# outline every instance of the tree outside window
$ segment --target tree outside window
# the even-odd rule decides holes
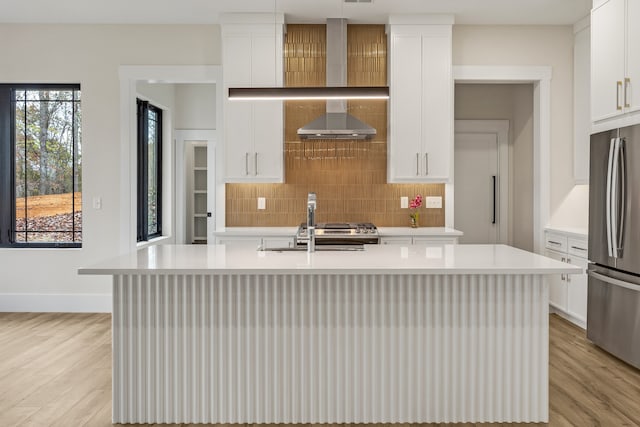
[[[137,241],[145,241],[162,235],[162,113],[161,109],[145,101],[137,99],[138,111],[138,166],[137,229]]]
[[[0,173],[0,231],[0,246],[80,246],[82,241],[82,191],[81,110],[80,106],[81,94],[79,85],[0,85],[0,122],[8,125],[9,132],[0,132],[0,158],[12,159],[8,162],[3,161]]]

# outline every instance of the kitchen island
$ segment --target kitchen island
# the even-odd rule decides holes
[[[80,274],[113,274],[113,421],[119,423],[343,423],[440,422],[547,422],[548,413],[548,275],[579,273],[580,268],[503,245],[398,246],[368,245],[364,251],[307,253],[256,251],[254,245],[153,246],[80,270]]]

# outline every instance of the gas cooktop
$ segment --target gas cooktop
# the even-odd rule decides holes
[[[369,223],[318,223],[315,227],[316,244],[379,244],[379,236],[376,225]],[[306,222],[299,225],[296,240],[298,244],[306,244],[308,239]]]

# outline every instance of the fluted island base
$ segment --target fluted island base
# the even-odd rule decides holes
[[[262,274],[152,274],[140,274],[114,274],[113,283],[113,421],[117,423],[341,423],[478,422],[548,422],[548,287],[544,274]]]

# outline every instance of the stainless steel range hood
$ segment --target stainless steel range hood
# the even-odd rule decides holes
[[[302,139],[369,139],[376,135],[376,129],[356,118],[346,112],[346,100],[327,100],[326,109],[327,113],[298,129],[297,134]],[[347,46],[346,42],[347,30],[347,24],[346,19],[338,18],[328,18],[326,26],[326,41],[327,45],[326,52],[326,66],[327,86],[347,86],[347,81],[346,65],[347,61]]]

